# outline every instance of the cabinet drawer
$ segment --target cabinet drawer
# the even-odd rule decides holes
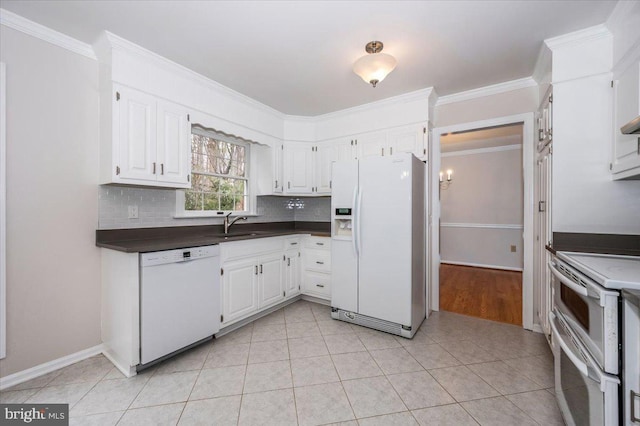
[[[331,253],[325,250],[307,249],[305,252],[305,269],[309,269],[324,272],[331,272]]]
[[[331,246],[331,239],[328,237],[309,236],[306,240],[304,245],[308,248],[330,250]]]
[[[327,298],[331,297],[331,274],[309,271],[305,271],[305,293],[320,297]]]
[[[285,237],[284,244],[284,250],[299,249],[301,245],[301,241],[300,237],[295,236],[297,237],[290,238],[292,237],[286,238]]]

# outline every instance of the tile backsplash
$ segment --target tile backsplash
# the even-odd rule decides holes
[[[102,185],[99,192],[99,229],[115,229],[149,227],[202,225],[221,224],[221,218],[175,218],[176,206],[176,197],[175,190],[171,189],[142,188],[108,185]],[[297,197],[275,196],[258,196],[256,210],[257,216],[249,217],[247,221],[251,223],[270,222],[297,221],[330,222],[330,197]],[[138,219],[132,219],[128,218],[128,206],[138,206]]]

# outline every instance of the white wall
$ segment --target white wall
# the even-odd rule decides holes
[[[470,154],[464,151],[444,154],[441,159],[441,170],[453,169],[454,178],[447,190],[441,190],[441,262],[448,263],[521,270],[523,266],[522,244],[523,206],[523,184],[522,149],[509,149]],[[510,251],[510,245],[516,246],[516,253]]]
[[[6,63],[7,85],[7,357],[0,362],[0,374],[4,376],[100,344],[100,252],[95,246],[98,211],[98,85],[97,62],[11,29],[0,26],[0,61]]]
[[[536,111],[539,104],[538,88],[535,86],[524,88],[458,102],[441,105],[436,105],[435,118],[435,127],[442,127],[457,124],[472,122]]]

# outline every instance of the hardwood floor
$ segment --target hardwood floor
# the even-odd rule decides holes
[[[517,272],[462,266],[442,264],[440,268],[440,309],[446,311],[517,325],[522,325],[522,272]]]

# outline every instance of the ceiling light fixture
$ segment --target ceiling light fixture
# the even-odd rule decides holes
[[[379,41],[370,41],[365,48],[368,54],[358,59],[354,64],[353,71],[366,82],[371,84],[375,88],[377,84],[383,80],[396,66],[397,62],[395,58],[389,54],[381,53],[383,49],[383,43]]]

